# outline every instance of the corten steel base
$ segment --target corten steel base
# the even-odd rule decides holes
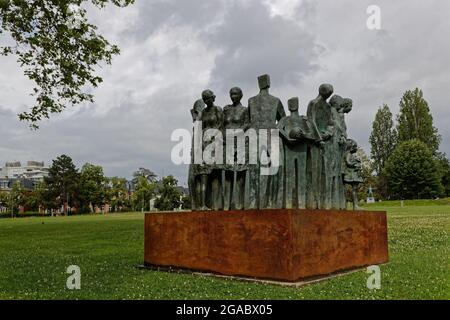
[[[217,273],[222,275],[246,277],[294,282],[301,280],[365,266],[388,262],[387,229],[386,212],[282,209],[265,209],[260,210],[205,212],[149,213],[145,214],[145,265],[153,267],[158,266]]]

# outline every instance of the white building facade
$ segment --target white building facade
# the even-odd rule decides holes
[[[45,166],[44,162],[31,161],[27,161],[26,165],[22,166],[21,162],[7,162],[0,170],[0,179],[4,180],[9,179],[25,179],[33,181],[34,184],[38,184],[38,183],[43,181],[45,176],[47,178],[49,169]]]

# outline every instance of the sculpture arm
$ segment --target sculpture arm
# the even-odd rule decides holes
[[[301,116],[302,126],[301,126],[303,133],[303,140],[307,141],[312,142],[316,141],[316,137],[315,137],[313,128],[311,123],[306,116]]]
[[[279,121],[277,125],[277,129],[279,130],[280,135],[285,141],[291,143],[295,141],[291,139],[290,139],[288,134],[285,129],[286,126],[285,125],[286,121],[285,120],[286,118],[284,117]]]
[[[247,114],[249,126],[249,129],[253,121],[251,114],[251,97],[248,101],[247,108]]]
[[[329,120],[329,122],[327,128],[327,132],[330,133],[331,136],[334,136],[336,134],[337,130],[337,124],[335,120],[334,120],[332,116]]]
[[[334,135],[336,130],[335,129],[334,125],[328,125],[324,133],[323,131],[322,138],[324,140],[328,140]]]
[[[219,108],[221,107],[217,107],[217,113],[218,129],[220,130],[224,130],[224,118],[223,111]]]
[[[340,145],[345,145],[347,140],[347,136],[343,133],[341,133],[340,137],[338,142],[339,142]]]
[[[358,161],[355,161],[354,157],[350,152],[348,155],[347,153],[346,160],[346,164],[348,168],[356,168],[357,162]]]
[[[193,109],[190,110],[193,122],[197,121],[199,118],[199,112],[197,110]]]
[[[307,118],[308,118],[310,122],[315,135],[316,135],[317,139],[316,142],[319,142],[323,140],[322,137],[322,136],[317,126],[316,119],[315,121],[316,115],[316,109],[314,106],[313,101],[311,101],[308,106],[307,109]]]
[[[246,108],[246,111],[244,113],[244,117],[243,130],[245,131],[250,128],[250,115],[249,108]]]
[[[279,121],[283,118],[286,117],[286,114],[282,103],[280,99],[278,102],[277,111],[277,118],[276,116],[277,121]]]

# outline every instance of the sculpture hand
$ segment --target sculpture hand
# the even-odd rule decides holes
[[[324,153],[324,149],[325,143],[324,141],[321,141],[319,142],[320,146],[320,151],[322,155]]]
[[[323,140],[327,140],[331,138],[332,135],[328,132],[326,132],[322,134],[322,138]]]

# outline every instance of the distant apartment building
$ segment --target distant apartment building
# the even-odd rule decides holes
[[[21,162],[6,162],[5,166],[0,169],[0,191],[9,191],[12,187],[18,180],[25,189],[33,189],[38,183],[43,181],[44,177],[48,176],[48,172],[49,168],[45,167],[44,162],[31,161],[27,161],[26,165],[22,166]]]

